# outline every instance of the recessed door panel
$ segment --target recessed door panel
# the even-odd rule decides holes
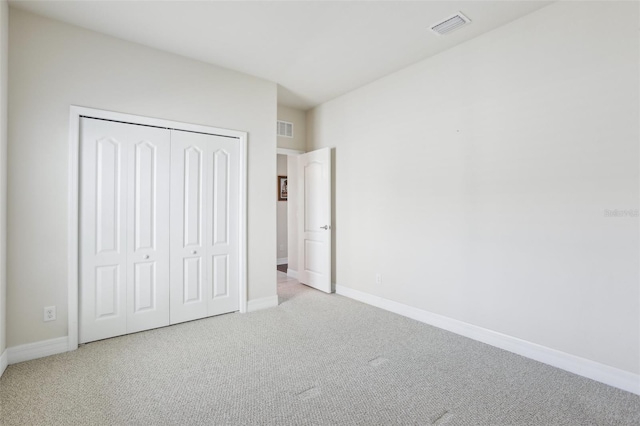
[[[304,243],[305,243],[305,247],[304,268],[306,272],[317,274],[322,274],[323,270],[323,264],[324,256],[322,256],[324,247],[320,241],[315,241],[307,239]]]
[[[138,313],[155,309],[156,301],[157,285],[155,267],[157,262],[145,262],[135,264],[134,281],[134,313]]]
[[[229,176],[229,154],[221,149],[213,153],[213,166],[212,170],[213,182],[213,205],[212,203],[213,217],[212,226],[213,234],[212,238],[213,244],[225,244],[228,242],[229,226],[228,228],[229,200],[228,198],[230,181]]]
[[[229,296],[229,270],[228,266],[229,260],[229,255],[214,255],[211,263],[212,265],[212,298],[214,299]]]
[[[203,196],[202,189],[202,153],[200,149],[191,146],[184,150],[184,199],[183,206],[184,212],[183,216],[184,236],[184,247],[199,246],[201,242],[202,200]]]
[[[322,226],[326,225],[326,219],[322,213],[321,207],[324,198],[322,193],[324,188],[321,184],[323,177],[323,168],[321,163],[317,162],[311,162],[304,167],[304,222],[304,230],[307,232],[320,232]]]
[[[95,283],[96,289],[95,294],[96,296],[95,301],[96,307],[95,311],[96,319],[101,319],[118,316],[123,309],[120,305],[118,296],[120,289],[119,265],[110,265],[108,266],[101,266],[96,268],[96,278]]]
[[[201,302],[202,300],[202,273],[201,258],[184,258],[183,275],[183,296],[184,294],[183,303],[185,304]]]
[[[156,156],[156,147],[148,141],[142,141],[135,144],[134,176],[135,180],[134,187],[135,210],[134,214],[135,226],[135,250],[155,248],[156,216],[156,195],[157,191],[156,184],[157,161]]]
[[[95,209],[96,219],[96,253],[116,252],[119,250],[119,237],[121,213],[120,195],[121,163],[120,147],[121,143],[112,138],[102,138],[96,142],[95,171],[96,169],[96,205]]]

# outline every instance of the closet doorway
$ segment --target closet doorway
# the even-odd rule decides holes
[[[77,344],[224,313],[246,310],[246,133],[72,106],[70,129],[69,309],[69,350],[77,349]]]
[[[297,236],[297,174],[296,159],[303,151],[291,149],[277,148],[276,166],[277,165],[274,188],[277,201],[277,218],[276,222],[277,240],[277,252],[276,267],[279,272],[286,274],[289,278],[297,279],[297,249],[298,245]],[[283,198],[282,188],[283,190],[282,179],[286,178],[286,194]]]

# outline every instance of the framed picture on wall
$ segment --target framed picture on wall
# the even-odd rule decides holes
[[[288,197],[287,180],[287,176],[278,176],[278,201],[287,201]]]

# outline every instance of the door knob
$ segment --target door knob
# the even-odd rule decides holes
[[[194,250],[192,252],[193,255],[197,254],[197,252],[198,251]]]
[[[324,226],[319,228],[321,229],[328,230],[329,228],[329,226],[327,225]]]
[[[143,258],[145,259],[149,259],[149,255],[144,255]]]

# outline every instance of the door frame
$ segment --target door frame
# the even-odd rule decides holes
[[[288,235],[292,235],[292,231],[293,227],[291,223],[293,215],[292,212],[297,215],[297,204],[287,201],[287,231]],[[277,148],[276,153],[276,159],[278,155],[284,155],[287,157],[296,157],[306,152],[302,150],[283,148]],[[288,267],[286,274],[289,277],[296,279],[299,277],[296,271]],[[289,250],[287,258],[288,258],[289,266],[291,266],[290,259],[291,248],[289,245],[288,250]],[[293,195],[290,191],[289,195],[290,199],[297,199],[297,194]],[[291,176],[292,172],[288,168],[287,176]],[[296,242],[296,258],[297,256],[297,240]],[[277,217],[276,219],[276,230],[277,228]],[[297,235],[297,226],[295,232]],[[297,176],[296,172],[293,176]]]
[[[69,120],[69,164],[68,187],[68,306],[68,351],[78,349],[79,325],[78,321],[79,311],[79,244],[80,232],[79,225],[80,213],[79,209],[80,127],[80,118],[84,117],[116,121],[126,123],[216,135],[238,139],[240,146],[240,168],[239,249],[239,310],[242,314],[247,312],[247,138],[247,132],[212,127],[141,116],[91,108],[71,105]]]

